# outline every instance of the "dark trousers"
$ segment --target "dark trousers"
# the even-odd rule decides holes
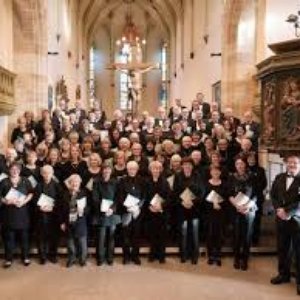
[[[219,258],[221,257],[222,235],[223,224],[224,224],[223,220],[224,220],[222,211],[213,210],[211,211],[210,211],[208,215],[207,230],[207,249],[208,257],[211,258]]]
[[[123,241],[123,253],[124,259],[137,258],[139,255],[139,242],[141,227],[141,217],[136,218],[138,219],[132,219],[132,221],[127,225],[122,225]]]
[[[59,241],[59,232],[58,227],[51,223],[40,223],[39,226],[37,234],[37,238],[39,255],[41,259],[54,258],[56,258],[57,254],[57,250]]]
[[[10,261],[14,260],[13,259],[16,241],[17,239],[19,243],[21,250],[21,255],[23,260],[28,258],[29,254],[29,233],[28,229],[17,229],[19,230],[4,228],[3,231],[4,250],[5,252],[5,260]]]
[[[290,277],[290,270],[293,253],[295,254],[296,268],[296,280],[297,284],[300,284],[300,230],[296,225],[294,220],[284,221],[277,219],[277,238],[278,260],[278,270],[279,274],[285,277]]]
[[[250,248],[252,240],[253,226],[254,221],[255,217],[255,212],[252,211],[245,215],[238,213],[236,213],[234,221],[234,256],[236,260],[242,260],[247,261],[249,257],[250,253]]]
[[[199,255],[199,219],[191,219],[189,220],[185,220],[181,225],[181,236],[180,251],[181,257],[182,259],[186,259],[190,257],[193,259],[198,259]]]
[[[154,213],[149,216],[149,223],[148,221],[149,229],[150,253],[150,258],[164,259],[165,257],[166,240],[167,234],[167,222],[165,216],[163,216],[159,213]]]
[[[69,233],[67,240],[68,256],[68,260],[73,261],[75,261],[77,257],[80,261],[84,262],[87,258],[87,251],[88,253],[87,244],[87,236],[80,236],[78,237],[71,233]]]
[[[97,237],[96,254],[97,260],[103,262],[107,257],[107,261],[113,261],[114,252],[115,244],[115,233],[116,227],[117,226],[114,225],[110,226],[102,226],[98,228],[97,233]]]

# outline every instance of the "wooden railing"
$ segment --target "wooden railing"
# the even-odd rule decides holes
[[[16,75],[10,71],[1,66],[0,67],[0,114],[1,116],[5,115],[9,115],[12,113],[16,106],[15,101],[15,79]]]

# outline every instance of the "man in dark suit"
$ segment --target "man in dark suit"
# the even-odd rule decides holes
[[[200,92],[199,91],[196,95],[196,99],[198,102],[200,106],[200,110],[201,110],[203,115],[203,119],[208,119],[210,115],[211,110],[210,105],[209,103],[204,101],[204,94]]]
[[[277,236],[278,242],[278,275],[271,279],[271,283],[276,285],[290,282],[290,270],[292,255],[292,245],[295,254],[296,262],[296,272],[297,294],[300,295],[300,212],[299,208],[300,200],[300,159],[296,154],[291,154],[285,159],[287,172],[277,175],[271,189],[271,197],[276,213]]]

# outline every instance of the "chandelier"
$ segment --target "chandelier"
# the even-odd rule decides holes
[[[122,32],[121,38],[117,39],[116,44],[116,45],[121,47],[125,46],[130,48],[133,47],[141,47],[142,45],[146,45],[146,39],[141,37],[137,27],[134,23],[133,21],[131,9],[131,5],[132,1],[128,2],[126,2],[128,5],[127,13],[125,19],[125,25]]]

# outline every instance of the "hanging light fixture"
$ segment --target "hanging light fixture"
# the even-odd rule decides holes
[[[137,26],[134,24],[132,16],[132,9],[131,4],[135,1],[133,0],[123,0],[127,5],[127,11],[125,19],[125,25],[123,29],[121,38],[116,40],[116,45],[121,47],[122,49],[125,44],[128,44],[130,48],[135,46],[136,47],[141,47],[141,45],[146,45],[146,39],[144,38],[142,39],[138,30]]]

